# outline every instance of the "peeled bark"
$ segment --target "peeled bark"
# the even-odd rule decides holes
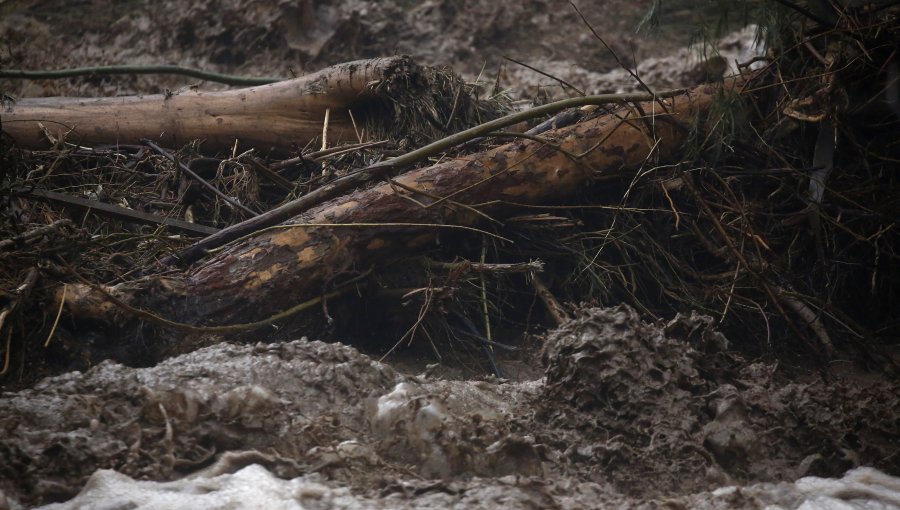
[[[622,107],[607,115],[543,134],[559,148],[533,140],[519,140],[478,154],[411,171],[393,179],[399,186],[388,182],[345,195],[299,215],[280,228],[265,231],[213,255],[182,276],[155,277],[121,284],[108,290],[131,305],[149,309],[165,317],[182,322],[222,325],[260,320],[319,294],[340,274],[411,254],[433,244],[441,227],[400,226],[396,223],[474,226],[485,219],[460,203],[499,218],[510,208],[502,202],[537,204],[570,195],[592,179],[619,174],[642,164],[670,163],[688,137],[691,126],[704,118],[721,89],[715,86],[703,86],[671,99],[641,104],[641,109]],[[76,316],[106,318],[112,309],[102,296],[86,287],[70,286],[67,308]],[[639,111],[658,114],[655,119],[639,118]],[[439,202],[435,197],[448,197],[452,199]],[[358,226],[373,223],[386,224],[381,226]]]
[[[144,138],[156,140],[167,146],[178,146],[198,139],[203,141],[204,151],[229,150],[238,139],[242,147],[275,148],[286,150],[292,146],[302,147],[322,133],[326,109],[331,109],[328,134],[330,140],[357,140],[347,109],[353,109],[357,123],[364,119],[364,103],[379,97],[372,86],[393,72],[409,72],[416,67],[405,57],[393,57],[343,63],[306,76],[261,86],[214,92],[188,90],[164,95],[149,95],[108,98],[66,98],[60,97],[24,99],[5,105],[2,111],[2,129],[13,138],[20,147],[34,149],[50,147],[49,136],[78,144],[137,144]]]

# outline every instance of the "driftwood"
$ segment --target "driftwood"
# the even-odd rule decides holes
[[[227,246],[182,275],[149,277],[108,288],[106,292],[133,307],[145,309],[172,320],[201,325],[217,325],[262,321],[300,302],[322,295],[335,284],[371,267],[431,247],[444,229],[498,226],[485,218],[501,219],[512,203],[541,203],[569,195],[594,178],[621,175],[640,166],[672,161],[690,135],[691,127],[701,124],[723,88],[709,84],[668,99],[620,107],[605,115],[544,134],[544,139],[520,139],[478,154],[414,170],[370,188],[358,190],[315,207],[276,227],[267,229]],[[104,294],[86,285],[69,285],[65,308],[74,316],[109,320],[118,308]]]
[[[135,144],[146,138],[168,146],[178,146],[194,140],[204,140],[203,149],[208,151],[229,150],[238,139],[242,147],[275,148],[285,150],[293,146],[301,147],[322,134],[326,110],[330,110],[327,136],[333,141],[358,140],[348,110],[352,110],[356,123],[364,120],[367,102],[385,97],[384,88],[377,87],[384,79],[421,72],[407,57],[390,57],[340,64],[306,76],[261,86],[215,92],[189,90],[168,94],[102,98],[52,98],[24,99],[5,104],[2,110],[2,128],[22,148],[38,149],[50,146],[53,138],[79,144]],[[408,75],[399,77],[409,82]]]

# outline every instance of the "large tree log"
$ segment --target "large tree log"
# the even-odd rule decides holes
[[[319,294],[334,277],[355,268],[364,268],[432,245],[441,228],[420,226],[430,224],[471,226],[485,220],[479,213],[501,216],[507,208],[502,201],[536,204],[568,195],[596,177],[615,175],[639,165],[671,161],[689,135],[692,126],[700,125],[722,88],[710,85],[696,88],[678,97],[616,109],[612,113],[543,135],[557,147],[535,140],[519,140],[475,155],[408,172],[389,182],[351,193],[311,209],[278,228],[263,231],[212,256],[182,276],[153,277],[114,286],[107,291],[127,303],[150,310],[170,319],[199,324],[229,324],[263,319]],[[66,307],[75,316],[108,319],[115,306],[90,287],[70,286]],[[441,201],[435,197],[451,197]]]
[[[132,96],[109,98],[51,98],[23,99],[5,105],[2,115],[2,128],[20,147],[37,149],[50,146],[49,136],[80,144],[137,144],[144,138],[158,140],[167,146],[178,146],[196,139],[204,140],[203,148],[210,151],[231,149],[237,138],[243,146],[288,150],[292,145],[302,147],[322,133],[326,110],[331,109],[328,134],[330,140],[357,140],[353,125],[347,111],[352,108],[357,122],[364,121],[366,101],[385,97],[382,87],[379,92],[372,86],[388,78],[416,82],[407,75],[421,72],[407,57],[390,57],[340,64],[306,76],[261,86],[216,92],[207,92],[190,90],[163,95]]]

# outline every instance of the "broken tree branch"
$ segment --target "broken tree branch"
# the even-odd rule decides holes
[[[303,77],[247,88],[213,92],[190,90],[166,94],[104,98],[47,98],[23,99],[4,105],[2,129],[13,138],[20,147],[38,149],[48,147],[47,131],[54,138],[80,144],[135,144],[144,138],[153,139],[166,146],[176,146],[202,138],[205,150],[228,150],[237,138],[243,145],[266,149],[276,148],[286,152],[292,145],[302,146],[321,135],[322,124],[327,108],[332,110],[329,131],[334,139],[355,139],[355,132],[347,111],[350,107],[380,97],[373,87],[392,72],[416,68],[407,57],[390,57],[340,64]]]

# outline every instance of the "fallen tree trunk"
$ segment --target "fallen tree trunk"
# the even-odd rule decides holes
[[[237,139],[242,147],[288,150],[292,146],[302,148],[311,140],[322,135],[326,110],[330,110],[327,136],[333,141],[358,140],[348,110],[352,110],[361,130],[366,116],[367,102],[387,99],[390,87],[378,87],[386,80],[404,84],[421,83],[421,69],[407,57],[389,57],[340,64],[306,76],[261,86],[216,92],[186,91],[168,94],[106,98],[48,98],[24,99],[5,105],[2,115],[2,128],[22,148],[39,149],[51,146],[51,138],[84,145],[103,144],[137,144],[143,139],[154,139],[167,146],[178,146],[194,140],[204,140],[202,147],[206,151],[230,150]]]
[[[340,275],[432,246],[442,229],[469,227],[484,221],[484,215],[502,215],[513,202],[535,204],[569,195],[594,178],[616,175],[640,165],[671,162],[689,136],[691,127],[701,124],[722,87],[703,86],[668,99],[617,108],[609,114],[545,134],[545,140],[521,139],[485,152],[411,171],[382,184],[342,196],[302,213],[285,224],[264,230],[215,254],[182,276],[151,277],[110,287],[107,291],[129,305],[147,309],[175,321],[217,325],[261,320],[321,293]],[[85,285],[69,286],[66,308],[75,316],[109,320],[116,308],[104,295]]]

